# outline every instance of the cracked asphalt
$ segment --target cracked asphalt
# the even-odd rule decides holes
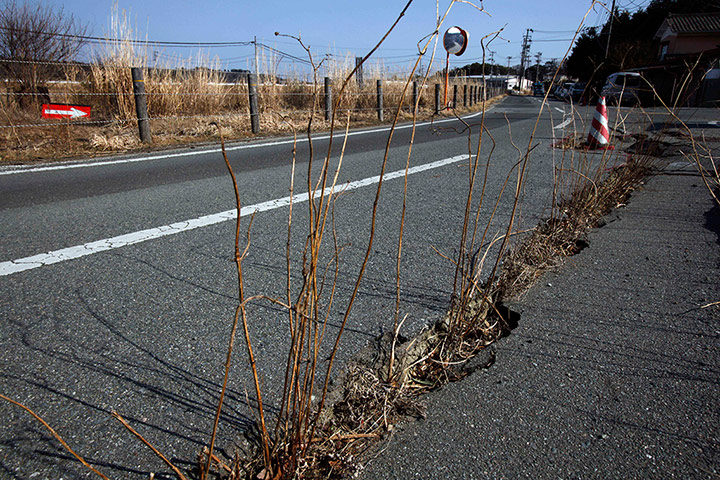
[[[109,415],[115,409],[181,468],[192,470],[199,450],[207,443],[218,398],[230,324],[236,304],[237,288],[233,262],[234,222],[220,222],[134,244],[149,230],[168,231],[190,221],[229,211],[235,205],[232,187],[219,153],[201,149],[166,158],[82,168],[0,175],[0,240],[4,262],[45,254],[42,267],[0,276],[0,391],[38,411],[86,459],[111,478],[147,479],[150,473],[167,471],[164,465]],[[451,292],[454,269],[430,247],[452,254],[457,247],[468,180],[467,162],[458,162],[410,176],[402,268],[401,305],[409,335],[444,314]],[[395,300],[395,257],[403,181],[395,179],[384,186],[372,256],[338,356],[338,369],[356,352],[390,327]],[[0,403],[0,479],[87,479],[87,472],[34,420],[12,404]],[[253,223],[251,249],[244,265],[247,292],[283,296],[285,288],[286,207],[259,213]],[[238,175],[244,205],[257,205],[289,196],[290,142],[272,146],[238,145],[229,158]],[[487,197],[494,199],[519,154],[513,144],[527,145],[539,108],[538,99],[509,97],[486,114],[486,124],[494,140]],[[518,228],[530,228],[545,214],[552,194],[553,165],[558,153],[549,146],[564,132],[551,128],[569,116],[568,106],[554,102],[542,115]],[[347,298],[364,254],[374,187],[346,191],[338,200],[335,224],[340,244],[344,246],[337,299]],[[252,328],[269,415],[276,412],[282,387],[286,337],[283,311],[260,303],[251,308]],[[220,454],[232,458],[236,439],[252,424],[254,397],[240,340],[219,432]],[[461,413],[445,419],[444,432],[454,431],[453,437],[441,436],[442,429],[423,439],[424,464],[432,468],[416,477],[454,476],[455,459],[433,439],[451,441],[473,456],[481,446],[472,439],[493,440],[495,432],[477,420],[463,424]],[[420,127],[416,136],[412,167],[467,153],[468,139],[459,122]],[[513,382],[517,365],[508,364],[508,374],[486,377],[497,404],[513,404],[565,379],[566,369],[583,365],[565,352],[564,362],[550,360],[561,351],[548,350],[536,360],[549,362],[540,370],[549,376],[521,393],[503,387]],[[388,132],[350,136],[340,180],[344,184],[377,175]],[[521,359],[529,346],[542,347],[542,341],[515,344],[534,316],[524,302],[520,327],[499,347]],[[405,168],[410,129],[403,129],[394,135],[387,172]],[[392,447],[387,456],[396,461],[385,478],[416,475],[404,466],[412,456]],[[522,418],[531,443],[541,444],[532,426],[546,408],[538,398],[536,416],[516,408],[511,418]],[[305,237],[299,227],[292,235],[292,265],[299,265]],[[466,461],[468,476],[494,475],[493,464]],[[308,146],[300,144],[297,185],[306,185]],[[492,228],[499,230],[509,215],[511,197],[503,197]],[[469,394],[430,410],[458,410],[481,394]],[[96,253],[56,263],[65,248],[97,249]],[[340,300],[332,308],[329,331],[335,332],[345,306]],[[296,226],[308,221],[306,204],[293,210]],[[515,457],[514,451],[492,444],[499,458]],[[638,319],[626,319],[613,328],[608,324],[598,330],[624,329]],[[576,415],[590,422],[582,411],[566,410],[556,415]],[[544,449],[529,458],[542,467]],[[507,418],[499,411],[495,425],[500,428]],[[317,141],[316,152],[327,148],[327,140]],[[483,155],[490,153],[491,142],[483,143]],[[570,318],[558,330],[569,333]],[[671,324],[662,335],[678,334]],[[636,383],[620,386],[634,393]],[[575,381],[588,375],[577,369]],[[576,115],[587,118],[591,108]],[[572,297],[563,300],[573,310]],[[502,350],[495,371],[503,364]],[[705,251],[704,260],[717,258]],[[700,267],[687,272],[699,276]],[[472,388],[470,381],[457,388]]]
[[[497,342],[496,364],[429,395],[427,419],[403,424],[382,446],[382,453],[370,462],[359,478],[486,479],[641,479],[707,479],[720,477],[720,306],[703,307],[720,299],[720,207],[712,199],[695,167],[676,156],[634,193],[630,201],[607,217],[608,225],[590,232],[588,247],[545,276],[526,295],[508,306],[520,314],[519,326],[509,336]]]

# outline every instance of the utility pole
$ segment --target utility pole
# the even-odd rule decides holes
[[[490,75],[492,76],[494,72],[494,54],[497,52],[493,51],[490,51],[489,59],[490,61]]]
[[[524,80],[525,74],[526,62],[529,58],[530,45],[532,41],[531,38],[531,33],[535,30],[528,28],[524,36],[523,37],[523,41],[521,55],[521,61],[520,72],[519,87],[522,91]]]
[[[506,89],[510,89],[509,77],[510,79],[510,67],[512,56],[507,56],[507,69],[505,79],[505,83]]]
[[[542,52],[538,52],[535,54],[536,60],[536,71],[535,82],[537,83],[539,79],[540,62],[542,57]]]
[[[610,14],[610,23],[609,27],[608,38],[605,53],[605,60],[607,60],[610,44],[612,32],[615,10],[615,0],[612,0],[612,2]]]
[[[257,81],[260,81],[259,65],[258,56],[258,49],[257,38],[258,37],[254,36],[254,42],[253,40],[254,46],[254,50],[255,50],[254,54],[255,66],[255,73],[257,77]]]

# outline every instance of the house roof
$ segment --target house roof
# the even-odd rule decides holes
[[[715,33],[720,34],[720,13],[697,13],[695,14],[670,14],[666,19],[663,26],[667,26],[673,33],[680,34],[700,34]]]

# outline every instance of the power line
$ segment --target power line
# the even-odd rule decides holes
[[[89,36],[37,31],[0,26],[0,30],[11,31],[30,34],[43,35],[65,38],[69,38],[89,41],[95,43],[129,43],[135,45],[170,46],[175,47],[221,47],[244,46],[252,45],[253,41],[245,42],[238,41],[234,42],[184,42],[170,41],[148,40],[139,40],[127,38],[122,39],[118,38]]]
[[[258,41],[257,45],[271,52],[284,57],[289,58],[308,65],[313,65],[309,60],[287,53],[274,48],[259,42]]]
[[[553,31],[549,30],[548,31],[540,30],[533,30],[537,33],[553,34],[566,33],[575,33],[576,30],[557,30]]]

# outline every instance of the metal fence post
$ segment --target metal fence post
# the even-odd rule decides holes
[[[440,108],[440,84],[436,83],[435,86],[435,98],[434,113],[438,115]]]
[[[463,87],[463,107],[467,107],[467,84],[464,84]]]
[[[329,121],[331,116],[332,102],[331,82],[329,77],[325,77],[324,80],[325,107],[325,121]]]
[[[131,68],[131,73],[133,84],[133,88],[140,139],[144,143],[151,143],[151,138],[147,105],[147,101],[144,80],[142,70],[136,67]]]
[[[454,84],[453,87],[453,95],[452,100],[453,104],[453,108],[457,108],[457,95],[458,91],[457,84]]]
[[[378,119],[381,123],[384,119],[383,112],[383,95],[382,80],[377,80],[377,111]]]
[[[251,130],[253,134],[259,133],[259,119],[257,95],[257,76],[252,73],[248,73],[247,77],[249,98],[250,119],[251,123]]]
[[[418,101],[418,88],[417,81],[413,81],[412,96],[412,106],[411,106],[413,114],[416,113],[416,108]]]

